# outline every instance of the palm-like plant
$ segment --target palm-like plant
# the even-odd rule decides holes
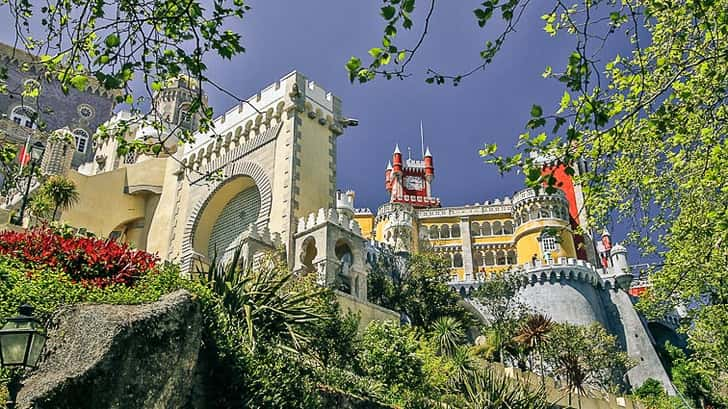
[[[516,342],[528,348],[534,349],[539,356],[542,385],[545,385],[545,375],[543,363],[544,361],[541,347],[548,341],[549,334],[553,328],[553,321],[548,317],[542,314],[532,314],[527,319],[520,329],[518,334],[513,338]]]
[[[229,321],[230,330],[252,351],[256,349],[256,345],[263,341],[269,341],[289,350],[299,350],[308,340],[305,329],[316,321],[325,318],[318,313],[313,301],[323,294],[324,289],[309,289],[294,288],[294,276],[283,264],[280,259],[271,254],[262,259],[258,268],[241,269],[240,256],[242,250],[238,247],[229,263],[218,263],[215,255],[208,271],[197,272],[219,298]]]
[[[48,178],[48,179],[43,185],[39,193],[44,194],[51,198],[54,204],[53,215],[54,221],[57,217],[58,210],[67,210],[79,201],[79,195],[74,182],[60,175],[55,175]]]
[[[456,349],[462,342],[465,336],[465,333],[462,324],[456,319],[452,317],[442,317],[437,319],[433,325],[431,334],[435,343],[436,350],[439,355],[452,356]]]
[[[467,403],[466,407],[470,409],[511,409],[516,408],[545,409],[551,406],[544,398],[545,394],[543,388],[532,389],[527,385],[508,378],[503,374],[496,374],[492,368],[482,368],[477,371],[465,382],[464,390]]]
[[[454,349],[450,357],[453,367],[453,371],[451,377],[451,384],[458,389],[470,379],[476,371],[477,363],[471,352],[470,347],[461,344]]]
[[[567,352],[559,356],[558,363],[559,361],[560,370],[565,376],[567,384],[569,396],[569,406],[571,406],[572,400],[572,391],[576,391],[580,409],[581,407],[581,401],[580,396],[585,394],[585,387],[588,374],[579,356],[573,353]]]

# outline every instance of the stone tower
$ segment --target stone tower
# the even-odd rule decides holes
[[[194,132],[198,129],[200,118],[199,112],[190,112],[191,104],[196,98],[200,98],[203,107],[207,105],[207,97],[197,81],[187,76],[180,76],[176,78],[168,80],[164,88],[154,94],[154,103],[157,113],[161,116],[161,120],[166,124],[168,130],[173,131],[182,129]],[[166,143],[168,150],[171,149],[175,150],[177,145],[177,138],[171,138],[172,140]]]

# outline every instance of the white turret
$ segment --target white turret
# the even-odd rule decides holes
[[[345,192],[339,191],[336,192],[336,208],[339,214],[343,214],[349,219],[353,219],[355,211],[354,205],[355,191],[349,190]]]

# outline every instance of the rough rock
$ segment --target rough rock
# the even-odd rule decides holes
[[[202,319],[199,305],[190,293],[182,290],[165,296],[155,303],[139,305],[78,305],[64,308],[54,315],[50,327],[43,360],[36,371],[25,381],[17,400],[19,409],[89,408],[191,408],[192,393],[202,334]]]

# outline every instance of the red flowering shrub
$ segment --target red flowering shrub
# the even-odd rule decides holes
[[[156,255],[130,248],[128,245],[96,238],[80,237],[59,233],[50,228],[45,227],[23,232],[14,232],[10,231],[0,232],[0,254],[6,254],[27,263],[34,263],[60,269],[76,281],[102,287],[114,283],[130,285],[153,268],[159,259]]]

